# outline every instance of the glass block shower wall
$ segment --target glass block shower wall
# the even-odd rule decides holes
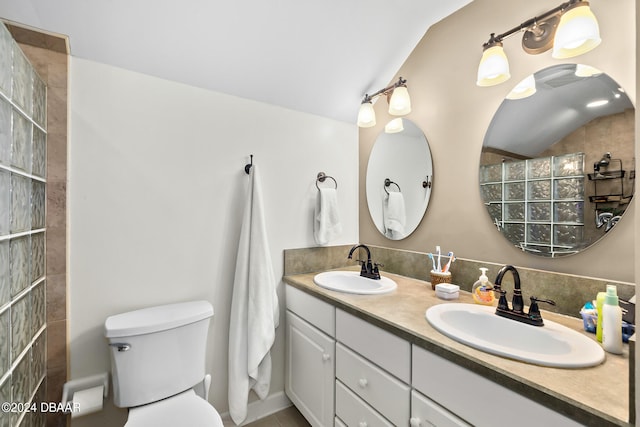
[[[584,153],[573,153],[565,155],[506,162],[480,166],[480,184],[482,196],[493,219],[510,241],[520,248],[554,256],[574,252],[581,248],[583,244],[584,216]]]
[[[34,403],[36,407],[45,400],[46,390],[45,243],[46,145],[46,87],[4,25],[0,23],[0,403],[10,402],[12,407],[3,406],[0,416],[0,427],[29,426],[44,427],[46,419],[43,413],[18,410],[25,404]]]

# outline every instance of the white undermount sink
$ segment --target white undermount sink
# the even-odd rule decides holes
[[[397,285],[395,281],[387,277],[382,277],[379,280],[362,277],[359,272],[353,271],[328,271],[314,275],[314,283],[319,286],[331,290],[341,292],[357,294],[382,294],[390,292],[396,289]]]
[[[605,357],[604,351],[596,341],[576,331],[554,322],[545,319],[542,327],[530,325],[496,315],[494,307],[460,303],[438,304],[428,309],[425,314],[428,321],[439,332],[459,342],[483,351],[505,357],[544,366],[563,368],[583,368],[597,365],[603,362]]]

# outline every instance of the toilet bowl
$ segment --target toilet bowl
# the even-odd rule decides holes
[[[192,389],[172,397],[156,402],[130,409],[128,419],[124,427],[174,427],[178,426],[201,427],[224,427],[220,416],[213,406],[199,396]]]
[[[223,427],[222,421],[219,414],[209,402],[197,394],[193,387],[206,385],[202,394],[207,395],[209,382],[205,380],[205,353],[209,322],[213,314],[213,307],[207,301],[194,301],[146,308],[111,316],[105,320],[105,335],[109,343],[111,359],[114,400],[116,406],[130,409],[125,427],[173,427],[178,426],[201,427]]]

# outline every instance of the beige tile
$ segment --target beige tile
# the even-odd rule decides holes
[[[46,207],[47,211],[46,224],[47,228],[61,228],[66,227],[66,199],[67,187],[66,182],[53,181],[47,183]]]
[[[280,427],[280,424],[275,414],[274,414],[253,422],[246,425],[246,427]]]
[[[66,326],[66,320],[49,322],[47,325],[47,352],[48,358],[47,363],[48,371],[55,371],[59,369],[66,369],[66,347],[67,343]]]
[[[297,409],[294,405],[275,414],[278,421],[281,427],[306,427],[311,425],[307,421]]]
[[[47,303],[46,307],[47,321],[49,323],[66,319],[66,274],[56,274],[47,276],[46,287]]]
[[[46,230],[46,275],[65,274],[66,272],[66,228],[62,227],[53,227]]]

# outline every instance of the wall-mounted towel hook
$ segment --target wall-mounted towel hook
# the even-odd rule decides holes
[[[327,178],[333,180],[336,190],[337,188],[337,181],[331,176],[326,175],[324,172],[319,172],[317,175],[316,183],[316,187],[320,190],[320,187],[318,186],[318,182],[324,183]]]
[[[388,178],[386,178],[384,182],[384,190],[388,195],[389,193],[390,192],[386,189],[392,184],[394,184],[397,188],[399,193],[401,190],[398,184],[392,181]]]
[[[253,154],[251,154],[250,157],[250,163],[246,165],[244,169],[246,174],[249,174],[250,172],[250,170],[253,165]]]

